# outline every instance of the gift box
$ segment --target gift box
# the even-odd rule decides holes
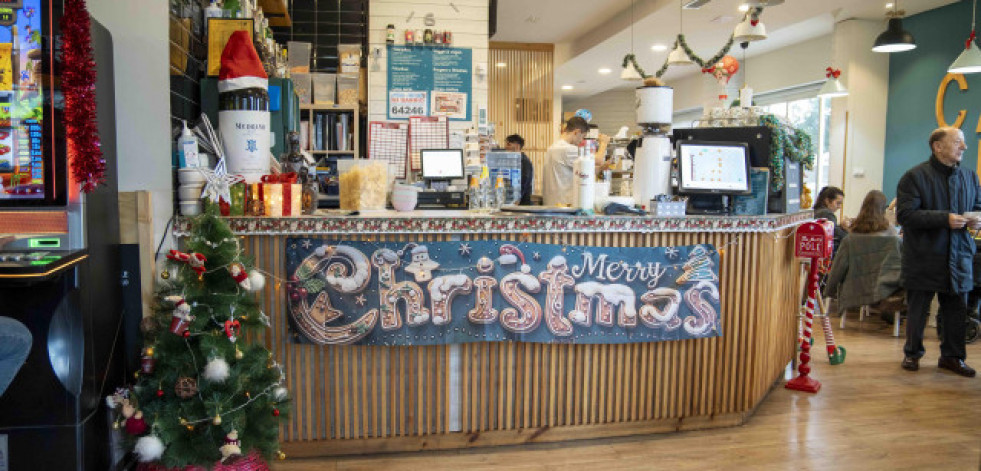
[[[231,201],[229,207],[229,216],[241,216],[245,215],[246,203],[246,183],[237,183],[229,186],[229,190]]]
[[[302,184],[297,183],[297,176],[295,172],[265,175],[261,178],[261,188],[264,215],[268,217],[291,216],[297,216],[302,214]]]

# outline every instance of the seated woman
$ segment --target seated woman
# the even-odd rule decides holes
[[[826,219],[831,221],[835,224],[834,233],[834,253],[836,253],[841,244],[841,242],[849,233],[839,224],[835,213],[842,207],[844,196],[843,190],[833,186],[826,186],[819,191],[813,209],[815,218],[820,219]]]
[[[836,297],[838,301],[838,311],[842,312],[846,309],[876,304],[893,293],[888,288],[894,281],[898,281],[899,271],[899,263],[883,263],[889,260],[899,260],[902,241],[895,229],[886,218],[887,201],[884,194],[877,190],[872,190],[866,195],[859,213],[852,225],[850,235],[843,240],[833,262],[824,291],[825,296]]]

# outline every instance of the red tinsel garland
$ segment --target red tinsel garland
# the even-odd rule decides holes
[[[84,0],[66,0],[61,24],[63,45],[62,50],[62,88],[65,100],[65,116],[68,145],[68,153],[74,178],[84,192],[90,192],[104,182],[105,164],[101,151],[96,118],[95,85],[96,76],[90,36],[90,18]]]

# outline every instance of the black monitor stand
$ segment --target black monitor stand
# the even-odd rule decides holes
[[[690,195],[685,213],[691,215],[728,215],[732,213],[731,197],[727,195],[709,194]]]

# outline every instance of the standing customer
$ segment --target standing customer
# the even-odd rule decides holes
[[[831,186],[826,186],[819,191],[816,202],[813,208],[814,212],[814,217],[818,219],[826,219],[834,222],[834,248],[835,254],[841,244],[842,240],[848,235],[847,231],[839,225],[835,213],[841,209],[843,203],[844,195],[843,191],[837,187]]]
[[[964,328],[968,293],[972,288],[973,277],[972,262],[975,244],[967,229],[981,227],[981,221],[966,218],[963,213],[981,209],[981,194],[976,173],[959,165],[966,147],[963,133],[954,127],[941,127],[930,134],[929,143],[932,153],[929,160],[907,171],[900,180],[897,189],[897,218],[904,231],[901,284],[908,292],[908,321],[902,368],[915,372],[925,351],[923,345],[924,330],[933,296],[938,295],[944,329],[938,366],[966,377],[975,377],[975,371],[964,362],[966,357]]]
[[[30,351],[32,343],[32,337],[30,331],[20,322],[8,317],[0,316],[0,396],[2,396],[20,368],[24,363]]]
[[[526,206],[531,205],[531,195],[533,190],[534,172],[532,163],[527,155],[522,151],[525,144],[523,137],[517,134],[507,135],[505,147],[508,152],[521,152],[521,197],[518,205]]]

